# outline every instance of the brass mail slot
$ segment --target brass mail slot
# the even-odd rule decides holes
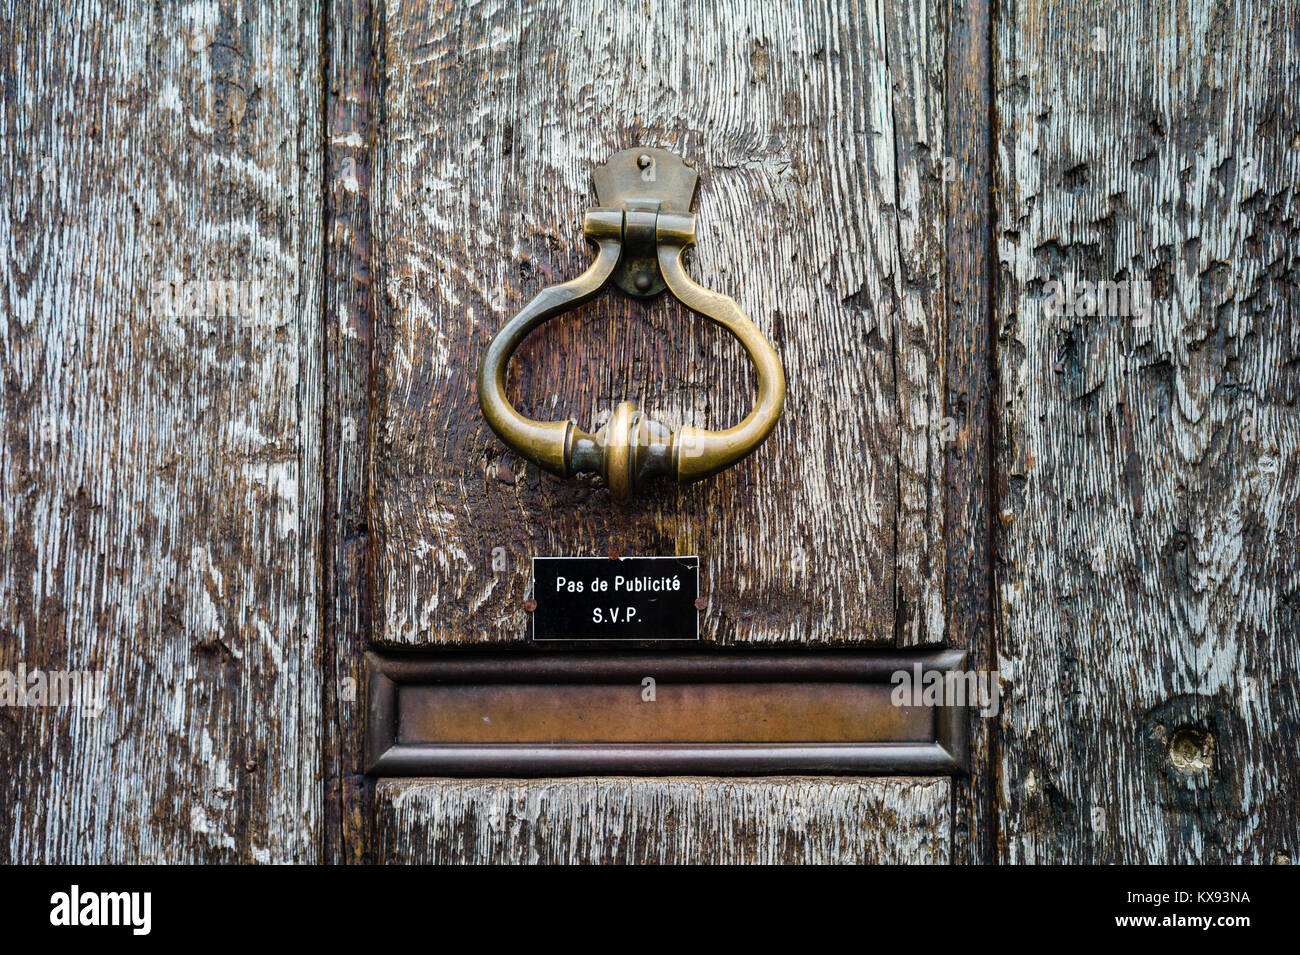
[[[959,671],[964,657],[960,651],[913,653],[849,651],[799,652],[711,651],[688,653],[368,653],[369,680],[367,766],[370,774],[386,776],[438,775],[509,776],[620,774],[916,773],[951,774],[965,770],[966,707],[894,705],[893,674]]]

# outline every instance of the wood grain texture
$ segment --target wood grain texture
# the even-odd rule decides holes
[[[943,142],[944,33],[941,6],[917,3],[681,3],[394,4],[383,32],[385,136],[377,149],[375,203],[377,311],[372,467],[376,639],[391,646],[523,641],[532,555],[700,554],[706,640],[721,643],[883,644],[942,640],[943,457],[935,424],[943,396],[943,201],[933,160]],[[695,278],[736,298],[781,353],[790,383],[785,419],[759,453],[721,476],[683,490],[666,485],[626,509],[617,509],[593,479],[555,481],[506,451],[482,421],[473,387],[476,365],[489,338],[543,285],[576,276],[591,259],[579,233],[593,166],[632,143],[678,150],[701,171]],[[728,426],[749,410],[753,376],[737,344],[664,298],[647,307],[611,294],[531,336],[516,357],[510,390],[525,412],[597,426],[617,401],[630,397],[669,425]]]
[[[947,860],[949,780],[940,778],[843,779],[777,778],[758,779],[649,779],[455,780],[385,780],[378,785],[379,860],[388,863],[627,863],[646,864],[843,863],[942,863]]]
[[[947,190],[948,296],[946,402],[954,439],[945,443],[947,463],[945,546],[945,587],[949,645],[966,650],[969,669],[986,672],[997,670],[993,636],[991,543],[992,539],[991,436],[994,409],[991,318],[992,308],[992,163],[989,121],[992,100],[991,19],[989,0],[968,0],[951,5],[948,47],[947,152],[952,172]],[[992,863],[997,820],[993,805],[996,721],[971,708],[969,732],[969,773],[953,781],[953,863]]]
[[[332,0],[328,6],[326,111],[329,139],[325,154],[326,241],[323,328],[326,370],[324,405],[324,489],[326,514],[323,577],[326,612],[324,619],[325,710],[322,737],[325,780],[325,859],[332,864],[367,862],[374,847],[371,835],[373,782],[363,774],[364,706],[362,655],[370,638],[369,525],[369,385],[373,302],[370,198],[376,105],[373,54],[376,16],[367,0]]]
[[[1011,689],[1001,724],[1001,857],[1008,862],[1264,862],[1293,859],[1300,848],[1300,765],[1294,753],[1300,713],[1295,674],[1299,671],[1300,473],[1296,405],[1300,382],[1296,271],[1300,242],[1299,8],[1296,3],[1149,2],[1119,10],[1074,0],[999,3],[995,22],[1000,368],[998,643],[1004,681]],[[1150,323],[1100,315],[1048,318],[1044,284],[1072,272],[1080,280],[1149,279],[1154,300]]]
[[[319,854],[319,615],[317,607],[320,448],[320,11],[315,5],[283,2],[156,4],[132,0],[107,8],[97,4],[7,3],[0,11],[0,176],[7,185],[0,219],[0,669],[101,670],[108,684],[101,716],[63,708],[0,708],[0,858],[8,862],[313,861]],[[257,283],[264,299],[248,314],[221,304],[156,308],[156,283],[175,278],[198,283]]]

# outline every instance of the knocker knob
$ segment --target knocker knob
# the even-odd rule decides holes
[[[478,375],[479,403],[490,426],[507,445],[549,472],[566,478],[581,472],[600,473],[615,500],[626,501],[649,479],[663,474],[684,483],[713,475],[747,456],[770,434],[781,414],[785,395],[784,372],[772,346],[732,299],[697,285],[685,273],[681,256],[695,241],[695,220],[688,210],[698,176],[679,157],[662,149],[632,149],[617,154],[593,173],[600,206],[587,212],[583,233],[599,248],[596,260],[579,278],[542,289],[493,339],[484,355]],[[650,298],[667,289],[683,304],[731,332],[740,341],[757,372],[758,394],[753,409],[740,424],[720,432],[686,426],[675,432],[643,415],[633,401],[620,402],[604,426],[592,435],[582,431],[571,421],[538,422],[521,415],[505,396],[505,370],[515,349],[529,332],[552,317],[591,300],[612,281],[631,297]]]
[[[607,423],[593,435],[575,433],[571,464],[574,472],[595,471],[602,475],[615,500],[627,500],[651,477],[672,474],[673,437],[669,429],[643,415],[634,402],[625,401],[618,404]]]

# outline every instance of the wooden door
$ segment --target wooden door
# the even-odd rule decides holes
[[[1297,3],[1156,0],[1135,12],[1064,0],[1036,4],[902,0],[465,3],[238,0],[172,5],[125,0],[110,18],[35,2],[0,6],[0,372],[0,860],[136,862],[609,861],[1292,862],[1297,852],[1297,488],[1296,361]],[[532,555],[699,555],[702,643],[722,654],[965,653],[965,668],[1000,677],[998,712],[969,715],[962,773],[404,778],[366,774],[367,654],[532,653],[526,627]],[[790,385],[784,420],[753,457],[700,485],[660,487],[620,508],[596,479],[553,480],[505,449],[484,424],[473,389],[477,360],[493,333],[533,294],[591,261],[580,231],[594,166],[630,145],[670,148],[700,171],[693,278],[736,299],[779,351]],[[510,391],[524,409],[593,425],[628,397],[669,423],[727,426],[746,410],[754,383],[736,343],[665,297],[644,304],[613,292],[533,334],[514,360]],[[1066,276],[1152,282],[1148,317],[1046,313],[1045,286]],[[34,670],[96,674],[97,707],[11,704],[5,686]]]
[[[703,641],[727,647],[893,647],[944,642],[945,394],[948,259],[944,169],[947,154],[946,29],[933,6],[871,3],[575,4],[538,2],[519,10],[487,4],[393,7],[379,17],[381,121],[373,155],[374,333],[370,487],[373,646],[421,649],[527,645],[532,556],[699,555]],[[577,276],[592,259],[580,230],[595,165],[633,145],[670,148],[699,170],[694,278],[735,298],[779,351],[790,383],[784,421],[757,454],[713,479],[682,488],[666,483],[619,507],[596,477],[556,480],[502,446],[479,414],[474,371],[490,339],[542,286]],[[946,778],[676,780],[379,780],[374,808],[380,857],[391,859],[949,858],[952,790]],[[753,373],[737,343],[666,296],[645,303],[613,292],[534,333],[515,356],[511,386],[515,401],[535,418],[573,418],[593,432],[621,400],[632,399],[669,426],[727,427],[742,418],[753,399]],[[896,814],[897,826],[864,824]]]

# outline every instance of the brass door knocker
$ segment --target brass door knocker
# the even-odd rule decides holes
[[[680,157],[660,148],[625,149],[593,172],[599,206],[585,213],[583,232],[598,248],[597,258],[579,278],[544,288],[502,328],[487,348],[478,371],[478,393],[483,414],[495,433],[519,454],[555,475],[568,478],[579,472],[601,473],[615,500],[626,500],[650,477],[668,474],[683,483],[713,475],[747,456],[770,434],[781,414],[785,395],[785,378],[779,357],[760,331],[731,298],[698,285],[686,275],[681,256],[695,241],[695,217],[689,210],[698,176]],[[528,333],[546,321],[597,296],[612,279],[623,292],[645,300],[668,290],[683,304],[731,332],[741,342],[757,372],[757,398],[753,408],[740,424],[720,432],[685,426],[675,433],[642,415],[633,401],[620,402],[605,425],[592,435],[578,429],[574,420],[540,422],[519,414],[506,397],[504,379],[510,357]]]

